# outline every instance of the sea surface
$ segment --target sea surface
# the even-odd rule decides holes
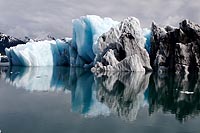
[[[200,75],[196,74],[167,74],[145,73],[141,72],[133,73],[128,72],[118,73],[98,73],[94,74],[87,70],[79,68],[57,67],[0,67],[0,132],[3,133],[108,133],[166,133],[200,133]]]

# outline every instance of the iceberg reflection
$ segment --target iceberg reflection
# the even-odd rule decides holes
[[[149,90],[149,95],[148,99],[149,103],[149,110],[150,114],[151,114],[158,111],[156,110],[162,109],[164,113],[165,112],[170,112],[171,114],[175,114],[176,119],[182,122],[197,115],[199,115],[200,111],[200,75],[196,74],[185,75],[180,74],[178,75],[174,74],[164,75],[159,75],[153,74],[150,79]]]
[[[97,99],[109,107],[112,113],[116,114],[122,119],[126,121],[132,121],[136,120],[137,114],[140,108],[146,104],[147,104],[147,101],[145,101],[145,92],[148,88],[149,80],[150,73],[145,74],[144,72],[130,73],[132,72],[125,72],[123,73],[112,73],[108,74],[98,75],[95,80],[98,91]]]
[[[82,114],[86,117],[92,117],[100,115],[106,115],[106,116],[110,114],[109,108],[103,104],[99,102],[96,98],[96,90],[94,90],[94,75],[89,71],[81,68],[57,67],[11,67],[1,71],[1,78],[4,78],[6,82],[16,87],[17,88],[23,88],[28,91],[46,92],[47,91],[64,91],[68,93],[70,92],[71,94],[71,107],[73,112],[77,112]]]
[[[46,67],[10,67],[6,73],[5,78],[6,82],[7,82],[17,87],[18,88],[23,88],[29,91],[48,91],[61,90],[65,90],[66,86],[64,83],[66,79],[65,76],[68,74],[64,72],[67,72],[66,69],[59,67],[60,68]]]
[[[140,107],[148,103],[145,99],[144,91],[148,88],[149,78],[150,74],[146,74],[142,72],[136,73],[125,72],[121,73],[108,73],[100,75],[95,75],[89,71],[84,69],[79,68],[55,67],[11,67],[0,74],[6,81],[8,83],[19,88],[23,88],[29,91],[35,91],[39,92],[48,91],[61,91],[70,92],[71,96],[71,108],[73,112],[79,113],[86,117],[95,117],[100,115],[107,116],[111,113],[115,113],[121,118],[128,121],[132,121],[136,119],[137,113]]]
[[[71,94],[71,107],[72,111],[82,114],[85,117],[95,117],[101,115],[108,116],[112,113],[118,116],[125,121],[133,121],[136,119],[139,109],[145,105],[148,105],[150,115],[160,110],[164,111],[162,113],[169,112],[176,115],[174,116],[181,122],[200,114],[200,76],[197,74],[191,74],[187,75],[181,74],[178,75],[174,74],[169,74],[160,75],[141,72],[132,73],[130,72],[103,73],[94,75],[94,74],[87,70],[79,68],[55,67],[15,67],[5,68],[0,68],[0,78],[5,80],[8,83],[18,88],[23,88],[29,91],[45,92],[48,91],[62,91]]]
[[[70,82],[69,86],[71,90],[72,104],[72,111],[80,113],[87,117],[92,117],[100,115],[109,115],[109,108],[107,107],[103,104],[99,102],[96,98],[96,91],[94,88],[94,75],[89,71],[70,71],[70,76],[69,82]],[[76,70],[75,68],[74,70]]]

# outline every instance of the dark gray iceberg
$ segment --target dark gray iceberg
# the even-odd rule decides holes
[[[175,28],[171,26],[168,26],[164,28],[162,28],[158,26],[153,22],[151,27],[152,33],[151,39],[150,60],[152,68],[157,71],[162,72],[166,70],[172,71],[178,73],[183,72],[187,73],[193,71],[199,71],[200,65],[200,26],[188,20],[184,20],[179,24],[179,28]]]

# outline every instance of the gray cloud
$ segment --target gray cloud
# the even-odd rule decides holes
[[[91,14],[99,15],[102,17],[110,17],[114,19],[119,21],[129,16],[134,16],[140,19],[142,27],[149,27],[152,21],[153,20],[160,24],[168,24],[177,25],[178,21],[182,20],[183,18],[187,18],[200,24],[200,3],[195,0],[189,0],[191,1],[183,0],[170,0],[166,1],[162,0],[123,0],[108,0],[106,1],[86,0],[30,0],[0,0],[0,31],[13,36],[22,37],[26,36],[35,37],[49,34],[56,37],[60,37],[71,36],[72,30],[72,25],[71,20],[77,18],[84,15]]]

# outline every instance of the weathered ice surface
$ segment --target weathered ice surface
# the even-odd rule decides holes
[[[145,96],[144,94],[147,88],[148,88],[149,80],[150,73],[146,74],[144,73],[146,72],[138,72],[134,73],[130,72],[104,72],[106,73],[97,74],[95,77],[95,86],[98,88],[97,99],[109,107],[111,112],[118,115],[120,118],[126,121],[132,121],[136,120],[137,114],[140,108],[146,104],[145,100]]]
[[[151,29],[152,27],[151,47],[150,52],[151,66],[153,66],[154,70],[157,70],[162,73],[164,69],[165,70],[174,71],[177,73],[183,71],[186,73],[193,71],[199,71],[200,65],[200,26],[194,23],[187,20],[184,20],[179,24],[179,28],[175,28],[170,26],[163,28],[157,26],[153,21]]]
[[[98,53],[95,59],[95,65],[92,69],[92,71],[96,72],[109,71],[144,71],[151,70],[150,61],[148,53],[144,47],[146,41],[141,28],[139,20],[133,17],[129,17],[116,26],[112,28],[107,32],[100,36],[98,40],[98,47],[99,55]]]
[[[24,44],[25,42],[16,38],[6,35],[2,33],[0,33],[0,53],[3,55],[5,55],[5,48],[9,48],[13,46],[15,46],[19,44]]]

